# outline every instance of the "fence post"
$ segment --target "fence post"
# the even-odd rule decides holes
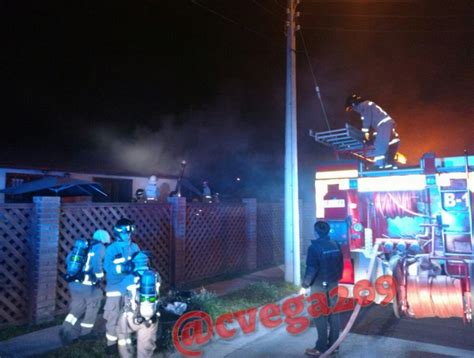
[[[184,281],[185,273],[185,249],[186,227],[186,198],[182,197],[171,197],[167,199],[171,206],[171,218],[172,236],[171,240],[172,254],[172,263],[171,286],[174,288],[180,285]]]
[[[248,270],[255,270],[257,267],[257,202],[255,198],[247,198],[242,200],[245,205],[246,226],[247,240],[247,254],[246,256],[247,264],[246,266]]]
[[[54,319],[55,311],[58,265],[59,220],[60,212],[60,197],[33,197],[34,209],[32,231],[32,236],[30,240],[31,258],[30,274],[29,278],[31,290],[31,318],[33,323],[40,323],[50,321]]]

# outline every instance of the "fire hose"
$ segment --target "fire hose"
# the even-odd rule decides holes
[[[339,337],[333,345],[325,352],[321,356],[322,358],[330,356],[339,346],[346,337],[353,325],[360,311],[361,307],[360,305],[357,305],[352,313],[348,322]],[[368,273],[368,278],[370,282],[371,280],[375,266],[376,258],[377,260],[379,244],[377,242],[373,247],[373,252],[371,260],[369,264]]]
[[[407,302],[409,306],[409,315],[419,318],[436,317],[442,318],[459,317],[464,317],[464,310],[463,293],[460,280],[447,276],[440,275],[435,277],[425,276],[408,276],[407,281]]]
[[[464,307],[462,286],[460,280],[448,276],[441,275],[433,277],[427,276],[408,276],[406,282],[406,304],[409,306],[408,315],[417,318],[440,317],[440,318],[459,317],[464,317]],[[353,325],[360,311],[361,306],[357,305],[344,329],[337,340],[321,357],[327,357],[334,352],[346,337]],[[376,243],[373,248],[373,252],[368,270],[368,278],[371,282],[375,266],[375,262],[377,258],[379,243]],[[394,306],[398,303],[394,301]]]

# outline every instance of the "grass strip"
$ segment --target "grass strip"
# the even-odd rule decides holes
[[[242,289],[235,291],[224,296],[218,296],[213,292],[202,289],[195,295],[191,299],[194,307],[200,307],[200,310],[207,312],[214,321],[220,314],[233,312],[254,307],[258,307],[269,303],[273,303],[289,295],[298,291],[297,287],[285,282],[274,282],[270,283],[262,281],[253,283]],[[105,350],[105,344],[103,340],[88,342],[77,342],[37,357],[35,358],[101,358],[106,357]],[[166,337],[163,339],[168,340],[167,344],[158,344],[158,351],[162,351],[171,348],[171,337]],[[172,332],[167,332],[168,336]]]

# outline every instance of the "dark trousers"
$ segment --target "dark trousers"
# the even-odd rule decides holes
[[[384,157],[375,161],[375,165],[379,167],[383,167],[386,163],[386,161],[392,159],[387,157],[388,150],[389,148],[389,144],[392,133],[393,126],[393,122],[389,121],[382,124],[376,129],[377,133],[374,143],[374,149],[368,152],[367,155],[377,157],[384,156]]]
[[[66,317],[61,329],[61,333],[67,340],[71,340],[75,338],[79,335],[83,336],[91,332],[95,323],[99,309],[100,309],[103,293],[101,289],[95,286],[90,286],[75,282],[69,282],[68,287],[71,298],[69,305],[69,313]]]
[[[321,315],[318,317],[313,319],[317,330],[318,336],[315,347],[319,352],[324,352],[330,348],[335,343],[339,336],[340,326],[340,321],[339,314],[330,314],[328,315]],[[328,286],[314,285],[311,288],[311,293],[320,292],[325,294],[329,305],[332,309],[336,305],[337,299],[337,295],[330,297],[329,292],[337,286],[337,283],[329,283]]]

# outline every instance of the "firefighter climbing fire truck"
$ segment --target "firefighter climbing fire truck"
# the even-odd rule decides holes
[[[415,318],[434,317],[459,317],[470,323],[472,317],[471,298],[474,294],[474,258],[473,217],[471,205],[474,188],[474,156],[462,155],[457,157],[437,158],[429,152],[421,158],[418,166],[386,170],[367,170],[365,163],[358,160],[339,160],[317,166],[315,175],[316,217],[328,221],[332,228],[331,237],[340,242],[344,257],[344,274],[341,282],[349,287],[360,280],[383,275],[392,275],[396,282],[397,290],[393,305],[395,315]],[[317,141],[334,146],[336,150],[361,151],[361,143],[350,134],[350,127],[338,132],[326,132],[313,135]],[[373,275],[367,271],[373,258],[375,263]]]

